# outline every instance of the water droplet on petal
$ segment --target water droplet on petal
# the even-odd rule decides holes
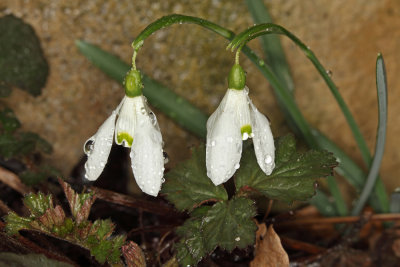
[[[141,107],[141,109],[140,110],[143,115],[147,112],[146,111],[145,107]]]
[[[270,164],[272,161],[272,157],[269,155],[267,155],[265,159],[265,163],[268,164]]]
[[[84,152],[88,157],[91,154],[94,148],[94,141],[93,139],[89,139],[89,141],[88,139],[84,145]]]
[[[164,164],[167,164],[169,162],[169,158],[168,154],[164,151],[163,152]]]
[[[164,177],[161,179],[161,183],[164,183],[165,182],[165,178]]]
[[[234,167],[235,169],[239,169],[240,168],[240,164],[238,163],[236,163]]]
[[[216,141],[214,140],[212,142],[211,140],[211,145],[213,148],[216,144]]]

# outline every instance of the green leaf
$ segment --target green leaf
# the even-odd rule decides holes
[[[6,84],[12,84],[28,92],[34,96],[40,95],[41,89],[45,85],[48,74],[49,67],[41,49],[39,40],[31,26],[25,23],[20,19],[12,15],[7,15],[0,18],[0,81]]]
[[[0,155],[6,159],[8,159],[16,156],[20,154],[21,151],[24,150],[23,144],[22,144],[13,136],[9,134],[2,134],[4,135],[0,135]]]
[[[227,200],[228,196],[226,191],[222,185],[218,186],[214,185],[207,175],[205,160],[205,148],[203,145],[192,151],[192,158],[180,164],[175,168],[166,174],[166,181],[161,191],[169,201],[173,203],[178,210],[182,211],[186,210],[190,211],[207,201],[216,201]]]
[[[236,247],[243,249],[255,242],[255,234],[257,227],[252,220],[256,213],[255,207],[253,201],[250,199],[240,197],[217,203],[209,210],[202,220],[202,226],[205,248],[210,252],[218,246],[226,250],[231,251]]]
[[[74,265],[65,262],[57,261],[53,259],[50,259],[45,256],[41,254],[17,254],[9,252],[0,252],[0,266],[8,266],[13,267],[11,266],[28,267],[34,266],[49,267],[71,267]]]
[[[296,144],[293,135],[288,135],[278,139],[275,142],[276,149],[275,168],[271,175],[267,176],[258,166],[253,148],[247,149],[243,154],[240,168],[235,177],[235,183],[237,191],[255,190],[270,198],[287,202],[291,202],[297,200],[305,200],[313,196],[315,192],[315,182],[317,178],[323,177],[331,175],[333,168],[337,166],[336,160],[332,153],[323,150],[321,151],[311,150],[305,153],[300,153],[295,151]]]
[[[11,86],[6,83],[5,82],[0,80],[0,98],[2,98],[10,96],[12,90]]]
[[[33,144],[35,150],[48,154],[52,153],[52,149],[53,151],[51,144],[49,143],[37,134],[36,133],[28,132],[23,132],[19,134],[19,136],[20,140],[26,144]]]
[[[182,238],[179,243],[175,244],[175,249],[177,252],[177,258],[179,262],[182,266],[195,265],[210,251],[205,248],[202,230],[201,227],[203,218],[211,208],[210,206],[203,206],[196,209],[191,213],[191,217],[186,220],[184,224],[176,229],[176,234]]]
[[[0,112],[0,122],[3,130],[7,133],[11,133],[15,131],[16,129],[20,128],[21,125],[19,121],[12,110],[10,108],[6,108],[1,111]]]
[[[203,206],[196,209],[191,213],[191,217],[180,227],[176,229],[176,234],[182,238],[175,246],[177,253],[177,258],[181,266],[195,265],[206,255],[214,250],[218,246],[223,249],[231,251],[236,247],[241,248],[245,248],[255,242],[255,232],[257,228],[252,219],[257,214],[252,200],[240,197],[216,203],[212,206]]]

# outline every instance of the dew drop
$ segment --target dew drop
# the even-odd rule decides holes
[[[239,169],[240,168],[240,164],[238,163],[237,162],[234,166],[235,169]]]
[[[164,164],[167,164],[169,162],[169,158],[168,154],[164,151],[163,152]]]
[[[240,237],[236,237],[235,240],[235,241],[239,242],[240,241]]]
[[[89,141],[88,139],[84,145],[84,152],[88,157],[91,154],[94,148],[94,141],[93,139],[89,139]]]
[[[213,148],[216,144],[216,141],[214,140],[212,142],[211,140],[211,145]]]
[[[332,76],[332,71],[330,70],[326,70],[326,74],[330,77]]]
[[[272,157],[269,155],[267,155],[265,159],[265,163],[268,164],[270,164],[272,161]]]
[[[165,178],[164,177],[161,179],[161,183],[164,183],[165,182]]]
[[[147,112],[146,111],[145,107],[141,107],[141,109],[140,110],[143,115]]]

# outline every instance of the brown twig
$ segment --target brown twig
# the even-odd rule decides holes
[[[326,249],[322,247],[318,246],[312,244],[297,240],[282,236],[280,236],[281,241],[284,246],[292,249],[297,250],[303,251],[312,254],[318,254],[324,252]]]
[[[268,206],[264,216],[263,219],[263,221],[265,221],[269,214],[272,208],[274,200],[273,202],[272,198],[271,200],[269,200]]]
[[[331,224],[348,223],[352,223],[360,221],[363,217],[357,216],[349,216],[347,217],[340,217],[318,218],[320,217],[314,218],[309,218],[305,219],[301,218],[299,219],[295,219],[291,221],[281,222],[279,223],[279,227],[285,226],[291,226],[289,227],[300,225],[324,224]],[[397,214],[375,214],[371,216],[370,215],[369,221],[395,221],[400,220],[400,213],[395,213]]]
[[[130,237],[135,236],[133,235],[140,234],[146,232],[152,232],[164,230],[168,230],[169,231],[174,228],[178,226],[179,225],[157,225],[155,226],[141,227],[132,229],[128,232],[127,236]]]
[[[18,192],[22,195],[24,195],[32,191],[30,188],[23,184],[18,176],[12,172],[2,167],[0,167],[0,181],[7,185]]]
[[[171,207],[165,204],[153,201],[146,200],[126,195],[108,190],[92,186],[89,189],[95,193],[97,198],[109,202],[129,207],[142,209],[144,211],[160,215],[171,217],[181,216],[181,214]]]

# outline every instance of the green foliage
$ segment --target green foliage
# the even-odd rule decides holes
[[[248,198],[238,197],[230,200],[219,202],[211,206],[203,206],[196,209],[191,213],[191,217],[180,227],[176,231],[177,235],[182,239],[176,244],[175,248],[177,251],[177,259],[182,266],[193,265],[197,264],[203,257],[214,250],[217,246],[228,251],[232,251],[235,247],[244,248],[254,243],[255,239],[255,232],[257,228],[255,224],[252,220],[256,213],[254,202]]]
[[[0,266],[8,266],[29,267],[33,266],[50,267],[71,267],[74,266],[68,263],[62,262],[47,258],[47,257],[41,254],[17,254],[9,252],[0,252]]]
[[[178,210],[182,211],[186,210],[191,211],[197,206],[209,201],[216,201],[227,200],[228,196],[226,191],[222,185],[216,187],[207,176],[205,160],[205,148],[202,146],[196,149],[193,149],[191,158],[178,166],[166,174],[166,181],[162,189],[161,193],[166,194],[166,198],[175,205]]]
[[[271,175],[267,176],[259,167],[255,158],[253,148],[246,149],[242,156],[241,167],[237,173],[235,179],[236,190],[244,192],[249,191],[256,191],[270,198],[287,202],[291,202],[295,200],[306,200],[312,197],[315,192],[315,183],[317,178],[328,176],[337,165],[335,157],[330,152],[312,150],[305,153],[300,153],[296,151],[296,144],[293,135],[287,135],[287,136],[277,139],[275,143],[276,149],[275,168]]]
[[[0,121],[2,129],[5,133],[11,133],[15,131],[16,129],[20,128],[21,125],[19,121],[12,110],[9,108],[4,108],[4,109],[0,111]]]
[[[25,196],[24,200],[24,204],[28,209],[31,214],[27,217],[23,217],[18,215],[14,212],[9,213],[5,218],[6,224],[5,228],[7,233],[13,235],[17,234],[21,230],[35,230],[70,242],[81,246],[89,250],[99,263],[103,264],[107,262],[111,264],[121,264],[121,249],[126,239],[125,235],[112,236],[115,226],[109,219],[105,220],[97,220],[92,222],[87,219],[89,215],[90,209],[95,200],[95,196],[91,193],[86,193],[78,194],[65,182],[58,180],[63,188],[68,201],[71,208],[72,218],[66,217],[64,210],[58,205],[53,205],[53,200],[51,195],[46,195],[40,192],[36,194],[32,193]],[[138,248],[128,244],[123,253],[124,257],[135,255],[138,253]]]
[[[12,15],[7,15],[0,18],[0,83],[2,96],[8,96],[10,92],[9,87],[13,85],[25,90],[35,97],[41,94],[41,88],[45,85],[48,74],[48,65],[41,48],[39,40],[31,26],[25,23],[20,19]]]

